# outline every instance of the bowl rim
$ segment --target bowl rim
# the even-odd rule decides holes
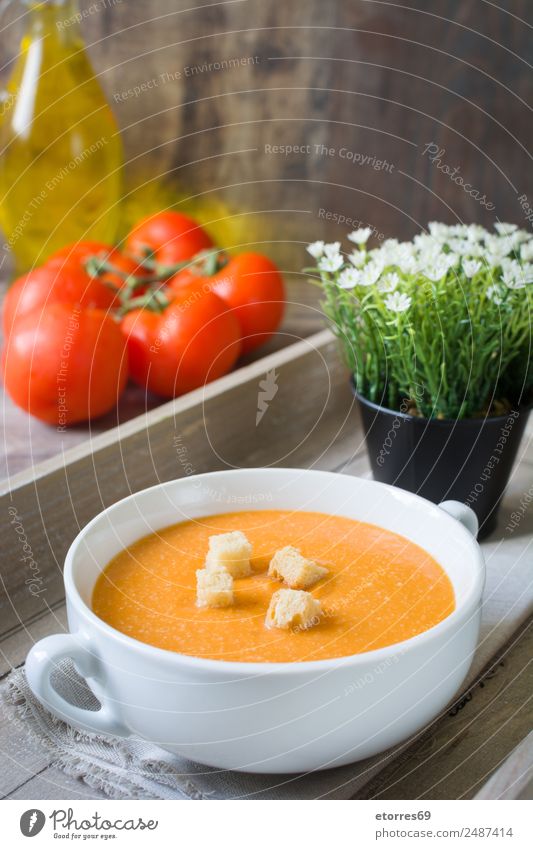
[[[317,660],[276,662],[260,661],[231,661],[197,657],[154,646],[131,637],[116,629],[97,616],[81,596],[73,576],[74,560],[78,549],[84,538],[96,524],[124,503],[135,499],[148,493],[193,481],[205,481],[229,475],[233,477],[258,474],[269,476],[291,473],[299,475],[310,474],[330,479],[334,477],[352,478],[372,487],[391,491],[408,501],[421,503],[425,509],[438,510],[438,506],[418,495],[391,485],[354,475],[340,475],[336,472],[311,469],[280,467],[227,469],[174,479],[150,486],[122,498],[100,512],[81,529],[71,544],[65,557],[64,578],[66,602],[76,608],[82,618],[106,636],[147,658],[219,673],[224,672],[243,675],[290,674],[317,672],[349,665],[357,666],[380,661],[396,654],[407,654],[410,649],[435,641],[467,623],[475,613],[480,602],[485,582],[485,563],[479,544],[466,528],[443,509],[433,515],[461,533],[472,551],[472,567],[475,571],[475,578],[467,593],[458,601],[452,613],[431,628],[405,640],[377,649],[356,654]]]

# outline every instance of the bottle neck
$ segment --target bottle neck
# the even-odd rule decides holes
[[[81,38],[79,23],[81,19],[78,6],[78,0],[23,0],[29,10],[28,17],[28,32],[35,37],[44,35],[57,37],[61,41],[69,41]]]

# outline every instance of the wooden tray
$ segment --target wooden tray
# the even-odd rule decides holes
[[[322,331],[245,367],[181,399],[172,401],[12,478],[0,494],[3,547],[0,632],[1,675],[23,662],[31,643],[45,635],[65,629],[62,563],[67,549],[80,528],[106,506],[132,492],[162,481],[215,469],[274,465],[328,469],[351,474],[369,474],[363,439],[346,372],[340,360],[337,345],[329,331]],[[524,706],[529,694],[522,668],[531,652],[522,618],[521,628],[495,656],[485,658],[476,698],[464,701],[465,709],[441,720],[431,728],[432,746],[441,746],[438,758],[424,754],[425,736],[395,760],[386,775],[372,778],[358,795],[376,795],[415,798],[433,782],[436,788],[430,798],[472,796],[529,730]],[[23,749],[8,723],[0,731],[0,747],[12,760],[11,768],[0,775],[0,791],[11,798],[100,798],[98,793],[52,768],[45,752]],[[533,540],[533,516],[525,515],[520,533],[503,543],[494,537],[485,550],[502,569],[509,558],[521,558]],[[533,479],[533,468],[527,456],[522,456],[501,514],[507,515]],[[480,717],[487,726],[487,714],[505,728],[479,756],[486,740],[471,730]],[[481,680],[488,669],[498,669],[503,655],[507,658],[505,670],[485,685]],[[469,770],[454,774],[456,758],[470,759]]]

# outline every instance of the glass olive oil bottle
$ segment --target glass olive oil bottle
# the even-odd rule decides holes
[[[16,273],[20,273],[45,260],[48,255],[69,242],[84,239],[112,242],[117,232],[121,189],[122,145],[116,121],[87,56],[79,27],[80,17],[76,0],[23,0],[25,8],[25,33],[0,106],[0,218],[6,245],[14,253]]]

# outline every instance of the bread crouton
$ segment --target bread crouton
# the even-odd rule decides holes
[[[281,589],[273,594],[266,616],[265,622],[266,628],[275,628],[286,629],[298,627],[303,630],[318,624],[322,613],[321,603],[309,593],[301,590]]]
[[[299,550],[291,545],[276,551],[270,563],[268,575],[277,579],[282,580],[292,589],[306,589],[317,582],[328,573],[328,569],[303,556]]]
[[[209,548],[206,559],[205,566],[208,571],[214,571],[224,568],[234,578],[248,577],[252,572],[250,561],[252,553],[252,546],[242,531],[234,531],[227,533],[209,536]]]
[[[231,606],[234,602],[233,585],[233,578],[226,570],[210,571],[206,569],[196,570],[197,584],[197,606],[202,607],[219,608]]]

